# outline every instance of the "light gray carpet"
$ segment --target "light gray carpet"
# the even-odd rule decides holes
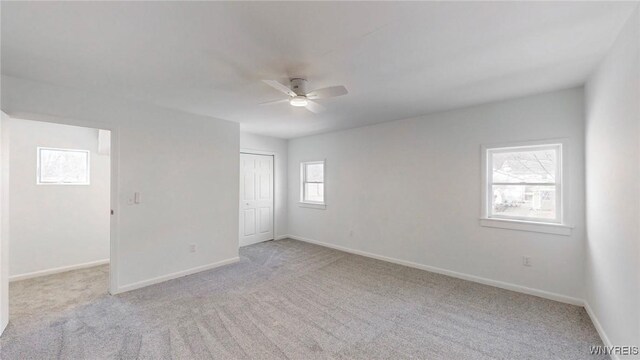
[[[602,343],[583,308],[560,303],[349,254],[292,240],[279,240],[242,248],[239,263],[116,296],[107,295],[108,268],[104,266],[18,282],[11,284],[11,323],[0,340],[0,359],[10,359],[265,359],[278,358],[301,359],[483,359],[603,359],[589,354],[589,346]]]

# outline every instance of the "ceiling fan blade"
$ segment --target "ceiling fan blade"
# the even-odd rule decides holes
[[[310,99],[318,99],[334,97],[341,96],[347,94],[348,90],[343,86],[334,86],[332,87],[328,87],[312,91],[305,96]]]
[[[289,102],[289,99],[283,99],[279,100],[276,100],[270,101],[259,103],[259,105],[271,105],[280,103],[284,103]]]
[[[324,111],[325,109],[324,107],[317,103],[313,101],[307,100],[307,105],[304,107],[308,110],[314,113],[320,113]]]
[[[278,90],[292,97],[297,95],[294,92],[287,86],[277,81],[273,80],[263,80],[263,82],[277,90]]]

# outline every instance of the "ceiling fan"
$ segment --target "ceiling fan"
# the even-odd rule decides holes
[[[322,112],[325,108],[313,100],[335,97],[344,95],[348,93],[347,89],[343,86],[335,86],[323,88],[307,92],[306,88],[307,80],[300,78],[294,78],[290,80],[290,86],[287,86],[275,80],[263,80],[266,84],[283,93],[289,96],[289,98],[261,103],[261,105],[267,105],[287,102],[291,105],[297,107],[304,107],[308,110],[314,113]]]

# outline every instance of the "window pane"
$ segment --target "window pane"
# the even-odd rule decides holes
[[[524,182],[533,183],[555,183],[556,179],[557,159],[557,149],[530,150],[525,149],[518,151],[492,153],[493,183],[520,183]]]
[[[89,171],[88,152],[84,151],[63,150],[51,149],[39,149],[39,156],[40,171],[39,183],[70,183],[87,184],[89,181]]]
[[[505,185],[493,185],[492,214],[496,215],[526,218],[556,219],[556,191],[555,186]]]
[[[320,183],[305,183],[305,192],[304,190],[305,197],[305,201],[319,202],[322,203],[324,202],[324,184]]]
[[[306,164],[306,181],[311,182],[323,182],[324,180],[324,165],[321,163],[317,164]]]

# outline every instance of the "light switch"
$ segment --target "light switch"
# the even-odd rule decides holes
[[[134,203],[136,204],[140,204],[141,202],[141,193],[139,192],[135,192],[134,195]]]

